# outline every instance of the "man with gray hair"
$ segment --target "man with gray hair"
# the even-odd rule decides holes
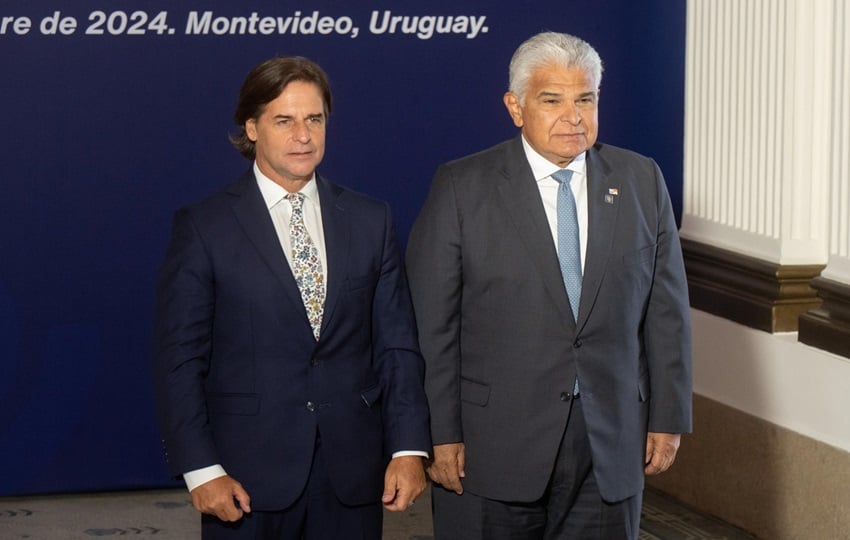
[[[691,345],[688,296],[680,243],[662,172],[651,158],[597,142],[598,106],[602,64],[597,52],[582,39],[549,31],[533,37],[519,47],[510,64],[510,89],[504,96],[505,107],[521,133],[512,140],[441,166],[409,239],[407,263],[422,352],[426,361],[426,391],[430,405],[433,459],[427,470],[435,484],[433,493],[436,540],[638,538],[644,474],[658,474],[673,464],[682,434],[691,431]]]

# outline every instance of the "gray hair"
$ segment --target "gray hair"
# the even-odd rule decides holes
[[[549,65],[555,64],[567,68],[579,68],[585,70],[589,75],[594,86],[598,91],[601,81],[603,68],[601,58],[593,47],[580,38],[568,34],[552,32],[544,32],[531,37],[519,46],[511,60],[509,70],[509,90],[519,97],[520,103],[524,103],[529,80],[536,69]]]

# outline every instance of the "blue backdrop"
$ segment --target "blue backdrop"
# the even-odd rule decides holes
[[[402,244],[426,194],[432,173],[441,162],[476,151],[516,134],[502,103],[510,55],[521,41],[542,30],[566,31],[583,37],[597,48],[605,65],[600,106],[600,141],[628,147],[656,158],[665,173],[678,216],[681,206],[684,87],[685,0],[539,0],[535,2],[405,1],[313,1],[113,0],[109,2],[21,0],[0,5],[0,92],[4,132],[0,152],[3,185],[0,212],[0,495],[169,486],[155,424],[148,364],[155,277],[167,241],[173,210],[231,181],[250,165],[229,146],[233,109],[240,84],[251,67],[277,53],[306,55],[325,67],[336,99],[322,173],[332,180],[388,200],[393,207]]]

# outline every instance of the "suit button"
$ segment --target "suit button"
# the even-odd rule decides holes
[[[568,392],[562,392],[560,396],[560,400],[563,401],[570,401],[572,397],[572,395]]]
[[[316,408],[315,404],[313,402],[309,401],[308,401],[306,405],[306,409],[311,412],[314,412]]]
[[[319,363],[317,359],[312,357],[310,363],[312,367],[318,366]]]
[[[573,348],[580,348],[582,345],[582,343],[580,339],[576,339],[573,346],[575,347]]]

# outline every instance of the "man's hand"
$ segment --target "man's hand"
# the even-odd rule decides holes
[[[427,471],[430,477],[433,481],[458,494],[463,494],[463,488],[461,479],[465,477],[465,448],[463,443],[450,443],[448,444],[435,445],[433,448],[433,460],[427,467]]]
[[[423,464],[423,457],[411,455],[397,457],[390,461],[385,474],[385,485],[382,500],[383,505],[387,510],[396,512],[406,510],[426,488],[426,481]]]
[[[655,475],[665,471],[673,464],[680,444],[681,434],[657,433],[649,432],[647,438],[647,445],[645,459],[645,473],[648,475]]]
[[[200,512],[216,516],[223,521],[234,522],[240,520],[245,513],[250,513],[250,498],[239,482],[229,476],[222,476],[200,485],[191,491],[193,506]]]

